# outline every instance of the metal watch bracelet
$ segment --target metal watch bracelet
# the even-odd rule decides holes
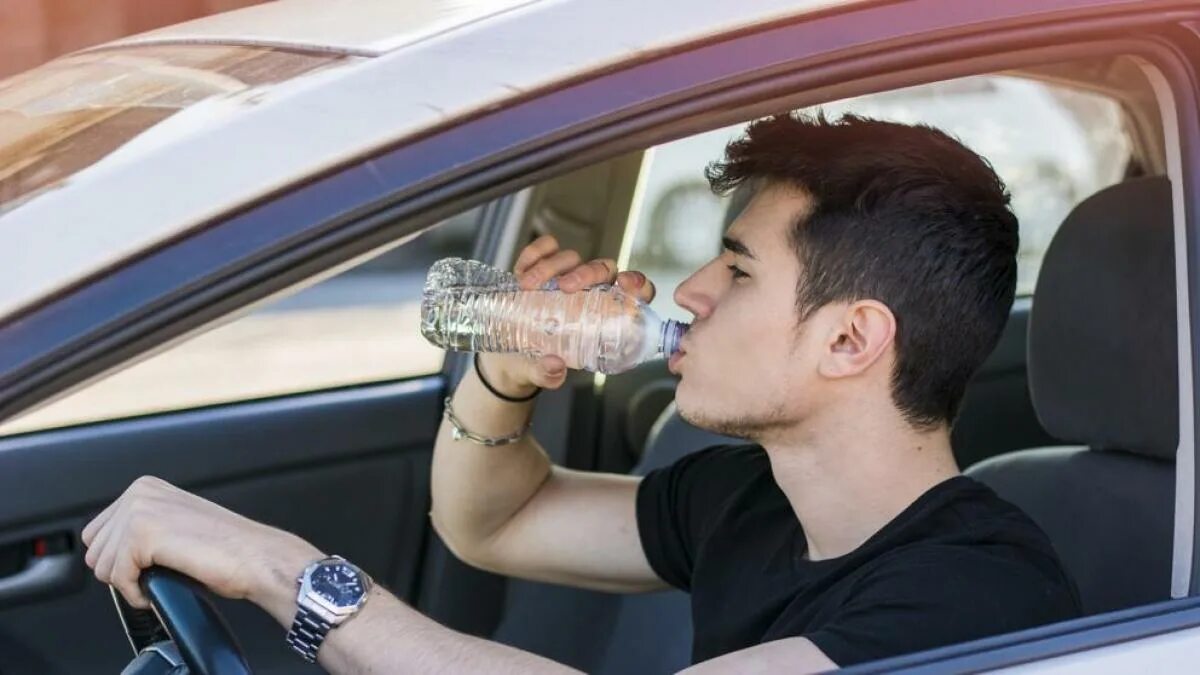
[[[467,440],[482,445],[492,447],[510,444],[519,440],[527,433],[532,423],[531,417],[520,430],[509,435],[500,437],[491,437],[480,435],[465,428],[454,412],[452,405],[452,397],[448,396],[444,402],[445,417],[449,420],[453,428],[453,440]]]

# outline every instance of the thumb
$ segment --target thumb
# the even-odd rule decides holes
[[[644,273],[636,271],[626,271],[618,274],[616,281],[617,285],[625,291],[632,294],[643,302],[649,304],[655,298],[656,292],[655,286],[647,277]]]
[[[535,367],[535,374],[536,384],[546,389],[557,389],[564,383],[567,373],[567,368],[565,363],[560,357],[549,355],[540,358]]]

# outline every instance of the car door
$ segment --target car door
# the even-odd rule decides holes
[[[0,672],[115,672],[131,657],[107,593],[83,567],[78,532],[89,517],[140,474],[156,475],[205,496],[237,512],[299,534],[324,550],[353,559],[394,593],[434,617],[461,630],[487,635],[494,626],[505,581],[455,560],[427,524],[429,463],[447,381],[460,371],[461,361],[428,344],[419,334],[419,307],[425,272],[436,259],[450,256],[510,259],[521,240],[549,233],[585,255],[616,255],[614,234],[627,217],[641,156],[637,153],[600,163],[458,213],[412,239],[331,276],[286,293],[0,427],[0,450],[6,476],[27,487],[7,489],[0,549],[7,556],[0,587]],[[255,672],[296,672],[300,667],[272,619],[244,603],[220,603]],[[589,404],[590,380],[578,375],[566,387],[543,398],[533,429],[558,463],[570,464],[566,450],[587,420],[566,412]],[[58,649],[63,630],[80,636],[71,650]]]
[[[82,563],[78,532],[88,518],[140,474],[158,475],[248,516],[298,533],[325,550],[354,560],[399,596],[413,602],[427,538],[428,466],[444,386],[444,354],[421,339],[417,315],[425,271],[434,259],[448,255],[469,256],[491,227],[496,209],[477,208],[450,219],[416,239],[282,299],[271,301],[202,335],[173,346],[31,414],[9,421],[1,430],[0,525],[0,671],[7,673],[117,672],[131,656],[106,590],[90,578]],[[257,672],[297,672],[301,663],[285,647],[279,626],[244,603],[225,603],[223,608]]]

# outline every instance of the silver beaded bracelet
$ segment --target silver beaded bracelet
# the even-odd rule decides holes
[[[532,423],[532,417],[527,421],[522,429],[510,435],[501,437],[487,437],[467,430],[457,418],[452,407],[452,397],[446,397],[444,404],[445,416],[450,422],[453,427],[452,435],[454,440],[467,440],[482,445],[492,447],[510,444],[519,440],[526,434]]]

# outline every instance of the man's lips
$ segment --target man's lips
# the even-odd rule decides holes
[[[679,364],[685,355],[685,351],[682,350],[675,353],[668,359],[668,370],[673,374],[679,374],[678,367]]]

